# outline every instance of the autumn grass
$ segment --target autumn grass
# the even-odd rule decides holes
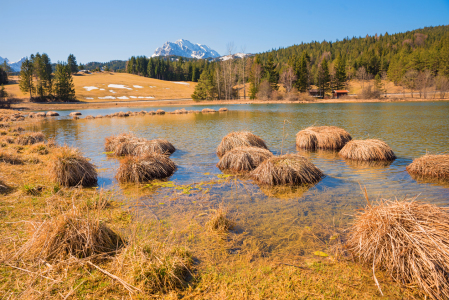
[[[372,266],[373,270],[386,270],[393,280],[406,285],[417,285],[434,299],[447,299],[449,295],[449,280],[447,276],[449,269],[449,245],[447,241],[447,233],[449,229],[449,213],[447,209],[428,204],[416,202],[415,199],[406,199],[402,200],[382,200],[375,204],[370,204],[357,214],[354,224],[350,230],[350,235],[347,245],[352,253],[365,264]]]
[[[320,126],[318,127],[312,126],[298,132],[296,136],[296,144],[297,148],[301,149],[316,150],[320,149],[323,150],[339,150],[344,147],[344,145],[352,139],[351,135],[346,131],[344,129],[333,126]]]
[[[449,180],[449,154],[438,154],[440,155],[432,154],[427,154],[416,159],[409,165],[406,168],[409,174],[416,175],[420,177],[424,177],[447,180]]]
[[[324,175],[317,167],[306,158],[302,156],[293,154],[287,154],[279,157],[272,157],[266,160],[250,173],[250,176],[258,183],[266,185],[303,185],[318,183]]]
[[[155,153],[167,155],[171,155],[176,150],[174,146],[167,140],[163,139],[159,139],[149,140],[143,138],[139,138],[132,133],[125,133],[117,136],[113,136],[105,138],[105,151],[111,153],[112,153],[116,156],[125,156],[127,155],[140,156],[151,153]]]
[[[251,171],[260,165],[264,161],[274,155],[268,150],[262,148],[254,147],[237,147],[225,153],[217,164],[217,166],[220,170],[229,172],[238,173],[247,172]]]
[[[339,153],[340,156],[346,159],[356,160],[363,161],[378,161],[382,160],[391,161],[397,158],[394,153],[388,144],[381,140],[375,139],[368,139],[366,140],[353,140],[349,142],[343,147]]]
[[[24,133],[18,136],[17,139],[17,144],[22,145],[30,145],[43,142],[45,137],[42,132],[32,132],[28,133]]]
[[[172,175],[176,169],[176,166],[172,160],[165,155],[156,153],[149,153],[141,156],[129,156],[121,160],[119,168],[116,175],[117,180],[122,183],[139,183],[149,181],[156,179],[163,179]]]
[[[220,158],[228,151],[234,148],[239,147],[258,147],[264,149],[268,149],[264,141],[264,140],[250,132],[246,131],[241,131],[239,132],[232,132],[226,135],[222,140],[217,148],[216,153]]]
[[[230,216],[228,209],[223,207],[221,204],[218,208],[213,210],[213,212],[210,217],[206,224],[206,226],[210,231],[215,232],[222,233],[226,233],[230,230],[232,230],[235,226],[235,222]]]

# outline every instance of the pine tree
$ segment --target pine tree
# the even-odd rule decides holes
[[[212,76],[207,71],[203,71],[200,76],[198,83],[195,88],[194,92],[191,96],[193,100],[197,101],[204,100],[211,100],[216,98],[215,93],[216,95]]]
[[[54,80],[54,88],[55,96],[59,99],[65,101],[70,101],[75,100],[75,92],[72,75],[70,66],[64,63],[57,63]]]
[[[345,88],[346,78],[347,80],[346,73],[346,63],[344,59],[339,55],[337,56],[335,67],[335,89],[340,90]]]
[[[308,58],[307,52],[304,51],[301,56],[301,57],[296,65],[296,77],[297,75],[296,88],[301,92],[306,92],[309,86],[309,79],[308,81],[309,75],[307,63]]]
[[[279,75],[275,68],[275,65],[273,59],[273,55],[270,53],[268,56],[268,58],[264,67],[264,71],[266,76],[266,78],[270,84],[271,88],[274,90],[278,90],[279,86],[278,85],[279,79]]]
[[[323,59],[318,69],[317,84],[320,90],[322,91],[323,95],[327,92],[331,90],[330,85],[330,77],[328,65],[326,58],[323,58]]]
[[[71,53],[68,57],[67,63],[69,67],[71,74],[77,73],[78,72],[78,68],[76,59],[74,55],[72,54]]]
[[[0,100],[4,100],[2,99],[8,96],[7,92],[6,92],[3,84],[1,84],[0,93]]]
[[[27,57],[23,63],[22,62],[20,74],[19,85],[20,90],[24,93],[29,93],[30,97],[30,99],[32,98],[32,94],[35,90],[35,88],[33,82],[33,66],[32,61],[30,61]],[[34,54],[30,57],[34,58]]]

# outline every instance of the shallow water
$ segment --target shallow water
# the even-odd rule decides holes
[[[106,118],[90,120],[71,120],[66,116],[72,111],[59,111],[61,117],[43,122],[40,129],[49,137],[55,138],[57,143],[76,146],[99,167],[99,185],[109,189],[117,185],[114,176],[120,162],[103,154],[105,137],[130,131],[146,139],[166,138],[178,149],[171,157],[179,168],[170,179],[178,184],[189,184],[215,179],[222,172],[215,166],[218,161],[215,151],[223,136],[232,131],[249,130],[263,138],[273,153],[296,153],[295,136],[298,131],[312,125],[332,125],[344,128],[356,139],[377,138],[384,140],[391,146],[398,158],[390,165],[368,166],[348,162],[329,152],[313,152],[305,153],[327,176],[313,188],[282,194],[262,190],[250,181],[230,181],[211,188],[208,196],[200,201],[190,201],[191,195],[171,201],[172,210],[166,208],[168,193],[162,189],[139,198],[139,206],[145,210],[145,205],[152,206],[151,213],[163,218],[181,211],[209,209],[223,203],[238,213],[237,221],[241,220],[254,235],[262,237],[281,235],[282,226],[269,226],[271,230],[265,228],[267,223],[275,224],[277,220],[295,220],[294,226],[305,226],[319,221],[346,226],[354,209],[366,204],[359,185],[365,186],[371,199],[416,197],[420,200],[446,206],[449,201],[449,184],[416,182],[404,169],[413,159],[428,152],[439,153],[449,150],[449,102],[416,102],[411,103],[356,103],[310,104],[228,105],[227,113],[135,116],[124,118]],[[81,110],[83,115],[105,115],[120,111],[156,110],[152,108],[111,108],[113,109]],[[166,111],[173,111],[181,107],[160,107]],[[204,108],[198,106],[190,107],[185,106],[187,110]],[[219,106],[208,106],[218,110]]]

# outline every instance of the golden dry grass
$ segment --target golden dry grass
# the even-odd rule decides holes
[[[55,149],[54,154],[49,164],[49,171],[52,181],[63,186],[94,186],[97,182],[97,172],[94,165],[80,153],[78,149],[66,146]]]
[[[136,143],[136,146],[133,150],[131,154],[136,156],[140,156],[144,155],[148,153],[155,153],[167,155],[170,155],[176,151],[175,147],[167,140],[163,139],[155,139],[153,140],[147,140]]]
[[[344,158],[347,159],[365,161],[392,160],[397,159],[393,151],[390,146],[381,140],[375,139],[368,139],[366,140],[353,140],[349,142],[340,150],[339,155]]]
[[[269,150],[261,148],[255,147],[236,147],[225,153],[217,164],[217,167],[222,171],[227,171],[237,173],[246,172],[251,171],[260,165],[264,161],[269,158],[273,156],[273,155]]]
[[[173,82],[160,80],[124,73],[100,72],[102,73],[94,73],[87,75],[77,75],[73,76],[73,80],[75,87],[76,98],[80,101],[91,102],[127,101],[138,100],[154,100],[152,99],[143,99],[138,97],[154,97],[154,99],[190,99],[195,87],[197,83],[193,82],[185,82],[189,85],[177,84]],[[12,84],[5,85],[6,92],[12,97],[28,99],[30,94],[23,94],[19,89],[17,77],[13,77],[14,81]],[[133,90],[124,89],[120,88],[108,87],[109,84],[124,85]],[[115,100],[103,99],[103,100],[98,97],[106,97],[111,96],[116,98]],[[83,87],[89,87],[91,86],[99,88],[88,91]],[[117,99],[117,97],[123,97],[124,95],[130,99]],[[142,88],[135,88],[133,85],[142,86]],[[129,96],[137,97],[133,99]],[[115,93],[110,92],[111,89]]]
[[[449,155],[447,154],[434,155],[430,154],[427,154],[423,156],[414,160],[411,164],[406,167],[406,169],[409,173],[413,175],[417,175],[421,177],[428,177],[447,180],[449,177]]]
[[[266,185],[300,185],[313,184],[319,182],[324,175],[317,167],[306,158],[302,156],[294,154],[287,154],[279,157],[273,157],[266,160],[250,173],[250,176],[258,183]]]
[[[220,205],[221,206],[217,209],[213,210],[213,214],[211,215],[209,219],[206,223],[206,228],[211,231],[221,233],[226,233],[230,230],[231,230],[235,227],[235,223],[233,219],[230,218],[229,213],[227,209]]]
[[[297,148],[302,149],[315,150],[320,149],[335,150],[339,150],[344,147],[344,145],[352,139],[352,138],[348,132],[341,128],[333,126],[320,126],[318,127],[312,126],[298,132],[296,136],[296,144]]]
[[[63,260],[71,257],[82,258],[87,258],[95,255],[108,254],[112,254],[124,244],[123,239],[116,233],[104,224],[97,218],[85,215],[81,212],[76,210],[72,210],[56,217],[33,225],[33,231],[30,238],[15,254],[15,258],[27,258],[33,260],[43,260],[48,261]]]
[[[156,179],[163,179],[172,175],[176,171],[176,166],[172,160],[166,155],[155,153],[149,153],[139,157],[133,156],[129,156],[125,158],[120,162],[120,166],[116,175],[117,180],[122,183],[137,183],[149,181]]]
[[[24,133],[18,136],[16,142],[17,144],[22,145],[30,145],[43,142],[45,137],[42,132],[31,132],[27,133]]]
[[[350,235],[346,244],[350,251],[361,261],[376,270],[386,270],[392,278],[396,281],[409,286],[418,285],[429,295],[435,299],[449,299],[449,245],[448,241],[449,223],[449,214],[447,209],[428,204],[414,202],[415,198],[401,201],[395,200],[382,200],[376,205],[369,204],[366,208],[357,214],[355,221],[350,230]]]
[[[236,147],[257,147],[269,150],[268,149],[264,141],[259,137],[250,132],[246,131],[239,132],[232,132],[226,135],[222,140],[217,148],[217,154],[220,158],[228,151]]]
[[[129,155],[140,156],[144,155],[148,153],[156,153],[161,154],[170,155],[176,150],[174,146],[167,140],[163,139],[159,139],[149,140],[143,138],[139,138],[132,133],[125,133],[117,136],[113,136],[105,138],[105,152],[113,152],[117,156],[122,156]]]

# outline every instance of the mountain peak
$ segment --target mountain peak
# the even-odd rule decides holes
[[[205,45],[199,44],[194,44],[187,40],[183,39],[179,39],[173,43],[168,41],[161,47],[157,48],[152,57],[163,56],[168,56],[172,55],[185,57],[202,59],[205,58],[215,58],[220,56],[216,51]]]

